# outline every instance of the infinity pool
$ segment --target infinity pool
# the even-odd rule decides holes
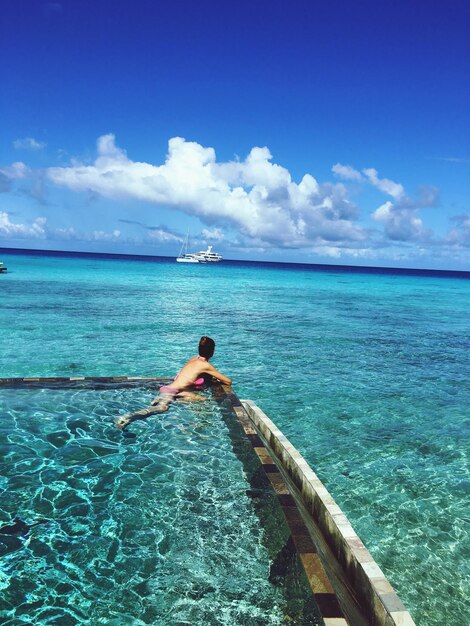
[[[0,611],[3,624],[67,625],[84,624],[126,625],[155,624],[312,624],[316,621],[303,615],[308,590],[295,564],[291,564],[288,577],[273,577],[273,562],[286,541],[287,531],[273,494],[265,487],[251,484],[239,452],[244,442],[232,440],[226,410],[209,397],[207,402],[173,405],[169,413],[132,424],[136,439],[126,439],[112,426],[115,415],[144,407],[154,395],[153,389],[138,388],[124,389],[0,389],[0,450],[1,526],[9,525],[16,518],[31,526],[28,533],[0,534],[0,589],[5,600]]]

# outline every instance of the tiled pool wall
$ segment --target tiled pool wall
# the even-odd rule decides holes
[[[283,469],[297,490],[307,510],[321,530],[325,538],[343,569],[350,585],[373,626],[414,626],[414,621],[393,589],[389,582],[356,533],[348,520],[322,483],[301,455],[268,417],[251,400],[241,400],[241,405],[272,453],[272,456]],[[339,622],[330,622],[336,626]]]
[[[122,376],[118,377],[101,377],[30,377],[0,378],[0,388],[14,387],[37,386],[44,388],[50,386],[63,388],[83,386],[91,388],[102,385],[109,386],[115,384],[119,384],[119,386],[139,386],[161,384],[169,383],[170,378],[154,377]]]

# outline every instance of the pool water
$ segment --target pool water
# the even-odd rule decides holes
[[[0,449],[0,525],[7,524],[16,517],[32,525],[27,535],[0,535],[0,588],[3,599],[0,614],[2,624],[68,625],[85,624],[127,625],[156,624],[313,624],[318,622],[303,613],[309,592],[299,572],[291,574],[288,589],[270,576],[272,563],[288,536],[273,494],[258,487],[257,501],[253,496],[242,460],[236,454],[226,421],[231,417],[209,395],[206,403],[172,405],[170,412],[131,424],[136,439],[126,439],[113,426],[114,416],[146,406],[156,392],[149,389],[19,389],[0,389]]]

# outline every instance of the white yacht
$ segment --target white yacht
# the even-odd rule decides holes
[[[207,250],[200,251],[196,253],[188,253],[189,241],[189,233],[185,239],[179,254],[175,261],[185,263],[198,263],[219,262],[223,260],[223,257],[219,254],[212,251],[212,246],[208,246]]]
[[[0,273],[3,272],[7,271],[7,267],[5,266],[3,262],[0,262]]]
[[[223,257],[217,253],[212,251],[212,247],[210,244],[207,249],[208,250],[198,252],[193,255],[198,259],[199,262],[219,262],[223,260]]]

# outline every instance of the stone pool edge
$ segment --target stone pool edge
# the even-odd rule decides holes
[[[302,456],[268,416],[252,400],[240,400],[242,406],[253,423],[264,439],[287,474],[299,491],[306,508],[323,533],[334,554],[343,568],[349,582],[364,607],[368,607],[373,626],[417,626],[382,571],[368,551],[347,518],[314,472]]]

